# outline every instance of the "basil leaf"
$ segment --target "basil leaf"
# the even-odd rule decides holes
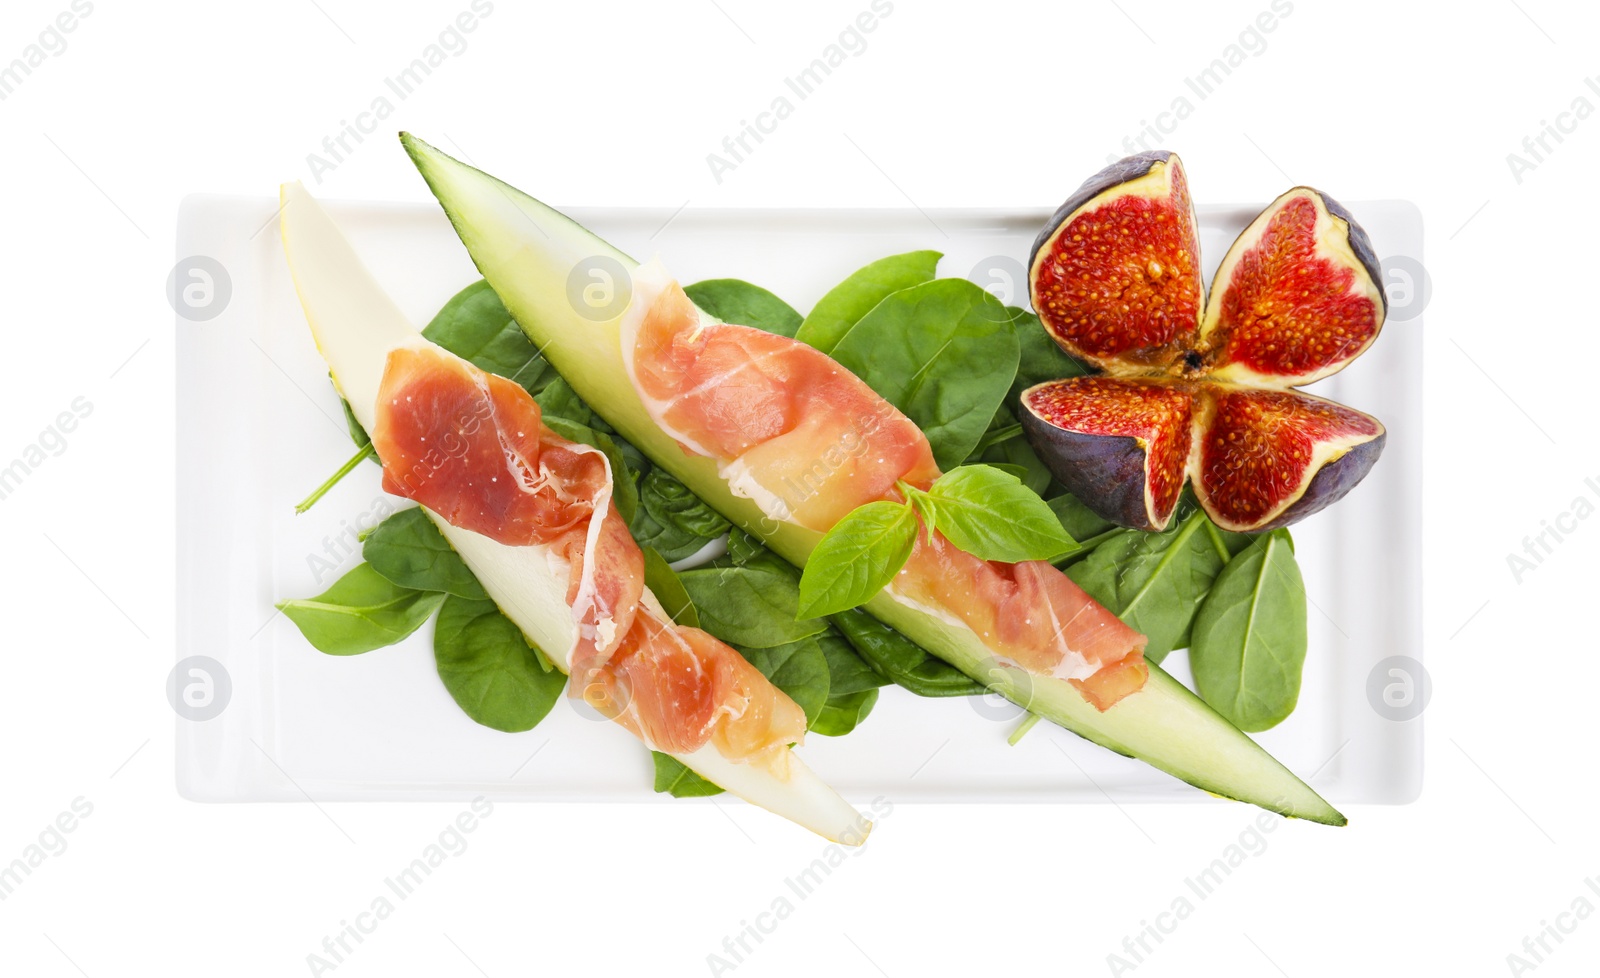
[[[645,584],[661,603],[663,608],[676,624],[694,627],[700,627],[699,616],[689,595],[682,582],[660,553],[649,547],[643,547]]]
[[[364,538],[362,552],[366,561],[377,573],[398,586],[419,590],[443,592],[469,599],[486,600],[488,596],[477,579],[447,541],[439,529],[419,506],[398,511],[383,521]]]
[[[546,427],[569,441],[588,445],[600,449],[608,459],[612,474],[612,499],[624,521],[631,521],[636,514],[640,502],[639,492],[626,458],[616,441],[609,435],[597,431],[583,424],[561,416],[545,415],[541,420]]]
[[[852,732],[870,713],[877,701],[879,694],[875,688],[838,696],[829,696],[818,717],[811,725],[811,731],[824,736],[839,737]]]
[[[781,571],[769,567],[747,566],[736,567],[710,566],[682,572],[679,577],[696,607],[703,628],[729,644],[744,648],[769,648],[796,642],[822,632],[827,628],[827,621],[816,618],[798,618],[798,589],[793,578]]]
[[[1277,530],[1261,536],[1223,568],[1195,618],[1189,659],[1198,692],[1207,703],[1242,730],[1253,732],[1269,729],[1291,714],[1297,702],[1307,645],[1306,598],[1302,577],[1285,531]]]
[[[423,331],[424,337],[487,371],[516,382],[533,394],[537,394],[558,376],[506,310],[500,299],[486,281],[480,279],[463,289],[448,301]]]
[[[1087,593],[1149,639],[1144,657],[1158,664],[1175,648],[1185,647],[1192,620],[1226,562],[1204,529],[1208,519],[1197,510],[1161,534],[1132,531],[1111,536],[1084,560],[1065,569],[1068,576]]]
[[[802,617],[816,617],[842,611],[864,603],[890,583],[909,558],[918,534],[918,520],[910,505],[881,499],[858,507],[837,522],[819,541],[809,558],[800,580],[798,612]]]
[[[394,644],[406,638],[426,621],[445,600],[445,594],[411,589],[394,584],[366,563],[361,563],[317,597],[282,601],[277,606],[299,629],[312,646],[325,653],[335,655],[354,655]]]
[[[935,697],[981,695],[988,690],[948,663],[933,656],[889,626],[864,611],[853,609],[830,616],[832,623],[866,662],[890,681],[920,696]]]
[[[444,601],[435,629],[433,648],[438,675],[455,702],[474,722],[504,732],[522,732],[533,728],[548,714],[565,690],[566,676],[541,662],[541,654],[491,600],[470,600],[452,595]]]
[[[1077,548],[1049,506],[1012,474],[988,465],[964,465],[940,476],[926,493],[933,499],[935,526],[954,546],[983,559],[1013,563],[1029,560],[1047,560]]]
[[[895,292],[933,280],[937,263],[943,255],[933,251],[914,251],[877,260],[856,271],[821,298],[793,336],[824,353],[831,353],[836,344],[869,312],[884,299]]]
[[[1007,393],[1018,366],[1019,345],[1007,311],[990,293],[963,279],[940,279],[896,292],[881,301],[834,346],[832,356],[910,418],[925,432],[937,463],[946,470],[960,465],[973,451]]]
[[[791,643],[771,647],[749,648],[735,645],[736,649],[774,685],[796,702],[806,714],[808,728],[818,718],[829,695],[830,684],[827,659],[815,636]]]
[[[723,789],[701,777],[672,756],[652,750],[654,769],[654,792],[669,793],[676,798],[708,797],[722,793]]]
[[[738,279],[715,279],[699,282],[688,286],[683,289],[696,306],[725,323],[748,326],[787,337],[793,337],[803,321],[801,315],[784,301],[770,291]]]

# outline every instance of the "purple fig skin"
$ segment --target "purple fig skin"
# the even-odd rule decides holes
[[[1269,523],[1242,532],[1264,532],[1290,525],[1327,507],[1343,498],[1369,473],[1381,453],[1386,442],[1386,432],[1380,432],[1374,439],[1352,448],[1340,458],[1323,466],[1313,478],[1301,497]]]
[[[1129,156],[1107,166],[1089,178],[1057,209],[1036,238],[1031,250],[1028,265],[1031,292],[1032,271],[1036,265],[1039,253],[1059,228],[1090,200],[1109,189],[1146,175],[1154,164],[1165,162],[1174,156],[1171,152],[1155,150]]]
[[[1381,265],[1368,235],[1345,207],[1329,195],[1313,188],[1305,188],[1319,195],[1329,213],[1345,221],[1349,228],[1348,240],[1353,252],[1362,265],[1367,275],[1376,286],[1381,299],[1383,318],[1387,318],[1388,302]]]
[[[1163,530],[1171,516],[1158,525],[1145,505],[1145,472],[1146,452],[1135,438],[1128,436],[1086,434],[1063,429],[1035,415],[1024,403],[1019,414],[1024,433],[1037,455],[1054,477],[1088,508],[1101,518],[1122,526],[1148,531]]]

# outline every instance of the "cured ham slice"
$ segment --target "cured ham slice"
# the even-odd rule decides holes
[[[612,473],[606,455],[590,446],[569,442],[543,425],[539,406],[523,388],[432,345],[423,343],[391,350],[380,383],[372,438],[384,468],[383,489],[415,500],[451,524],[513,547],[542,546],[565,573],[577,638],[567,657],[573,679],[570,690],[628,728],[653,748],[675,754],[689,754],[711,744],[725,757],[786,766],[789,745],[803,739],[806,723],[802,709],[731,648],[699,629],[679,627],[644,598],[644,558],[612,501]]]
[[[791,339],[741,325],[707,322],[674,280],[654,261],[634,272],[633,303],[621,323],[622,356],[630,378],[652,419],[688,453],[713,458],[733,493],[753,500],[768,517],[824,532],[854,508],[877,499],[900,499],[894,487],[898,479],[925,489],[940,474],[925,437],[916,425],[854,375],[820,351]],[[887,590],[897,600],[964,623],[1003,662],[1072,682],[1090,703],[1102,711],[1143,685],[1148,672],[1141,653],[1146,640],[1047,562],[1008,564],[981,560],[954,547],[939,534],[923,531],[907,564]]]

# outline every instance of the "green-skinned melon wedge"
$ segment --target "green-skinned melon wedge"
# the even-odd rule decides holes
[[[637,263],[566,216],[501,181],[452,158],[404,132],[400,138],[479,269],[532,340],[579,395],[625,437],[721,513],[800,567],[820,537],[813,531],[767,518],[752,501],[733,494],[710,458],[689,456],[652,422],[633,387],[622,361],[619,326],[625,302],[612,302],[603,314],[584,302],[584,287],[601,281],[593,271],[614,262],[629,270]],[[997,666],[995,657],[971,630],[935,617],[879,594],[864,608],[933,653],[1027,709],[1095,743],[1147,763],[1205,791],[1290,816],[1333,825],[1345,825],[1345,817],[1282,764],[1169,675],[1152,665],[1146,686],[1101,714],[1066,682]]]
[[[281,235],[291,274],[316,344],[358,422],[372,431],[379,387],[389,351],[396,348],[428,343],[377,283],[324,209],[298,182],[282,187],[280,216]],[[574,642],[575,628],[567,598],[569,579],[553,572],[545,546],[509,546],[477,533],[456,527],[424,508],[497,605],[564,672],[569,671],[566,656]],[[751,803],[766,808],[836,842],[858,844],[864,840],[871,824],[796,756],[787,757],[787,777],[781,778],[762,766],[731,761],[709,745],[691,753],[671,755],[703,777]],[[657,602],[647,588],[643,600]]]

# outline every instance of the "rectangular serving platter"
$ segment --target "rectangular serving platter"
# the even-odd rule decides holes
[[[483,794],[499,800],[657,801],[647,751],[627,732],[563,702],[533,731],[511,735],[476,726],[456,707],[433,670],[430,624],[401,645],[353,657],[327,657],[309,646],[273,603],[318,593],[359,560],[355,534],[403,503],[380,492],[377,466],[366,462],[304,516],[293,506],[352,453],[338,402],[301,314],[277,238],[274,199],[192,195],[179,209],[177,257],[208,256],[225,268],[228,290],[223,311],[206,321],[177,320],[177,657],[208,656],[224,665],[231,693],[219,715],[207,720],[178,719],[175,779],[181,795],[198,800],[460,800]],[[1258,740],[1335,804],[1409,802],[1421,791],[1422,719],[1390,720],[1368,700],[1369,673],[1388,656],[1422,659],[1421,444],[1421,317],[1389,324],[1373,348],[1351,367],[1309,389],[1380,417],[1389,430],[1387,449],[1371,475],[1342,502],[1293,528],[1310,601],[1310,648],[1297,712]],[[1024,263],[1046,210],[664,210],[572,208],[572,216],[641,261],[657,253],[682,282],[737,276],[767,287],[803,311],[849,271],[886,254],[926,248],[944,252],[941,274],[969,277],[1011,304],[1025,304]],[[888,686],[869,720],[845,739],[812,736],[801,750],[806,760],[854,802],[885,794],[899,801],[999,802],[1207,801],[1209,797],[1137,761],[1112,754],[1046,723],[1008,747],[1020,712],[996,697],[931,701]],[[328,203],[329,210],[387,291],[419,326],[477,275],[441,211],[431,204]],[[1404,201],[1351,204],[1382,256],[1423,260],[1421,213]],[[1213,267],[1259,206],[1200,207],[1202,254]],[[1185,655],[1175,652],[1166,667],[1187,683]]]

